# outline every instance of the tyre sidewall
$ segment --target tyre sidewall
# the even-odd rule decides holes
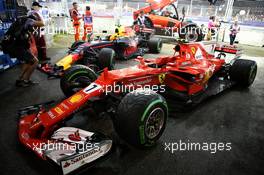
[[[96,76],[96,75],[92,70],[85,66],[81,65],[75,65],[70,68],[70,69],[66,71],[63,77],[61,78],[60,83],[61,90],[62,90],[66,97],[68,97],[74,94],[75,92],[70,89],[69,90],[68,82],[76,80],[78,77],[83,76],[87,77],[89,78],[91,82],[95,81],[97,77]]]

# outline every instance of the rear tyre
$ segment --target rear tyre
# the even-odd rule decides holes
[[[162,40],[159,38],[150,38],[149,42],[148,40],[148,44],[149,52],[152,53],[160,53],[161,50],[163,45]]]
[[[257,72],[257,65],[255,61],[249,60],[237,59],[232,65],[230,69],[230,78],[236,82],[238,84],[243,87],[248,87],[254,82]]]
[[[155,144],[162,135],[165,128],[168,114],[168,110],[166,102],[164,98],[160,95],[150,90],[145,90],[139,89],[134,91],[127,94],[122,100],[118,107],[117,114],[116,118],[114,120],[114,124],[117,134],[128,143],[138,147],[147,147],[155,145]]]
[[[115,51],[112,49],[108,48],[104,48],[100,51],[98,59],[99,65],[100,68],[103,69],[107,67],[109,70],[113,70],[114,69],[115,61]]]
[[[74,94],[96,80],[97,79],[97,75],[96,74],[93,70],[86,66],[82,65],[73,65],[72,67],[67,70],[63,76],[60,81],[60,85],[61,89],[66,97],[68,97]]]
[[[195,26],[189,26],[185,28],[182,29],[184,30],[181,30],[180,38],[184,39],[190,42],[198,42],[203,40],[203,33],[201,29],[199,27]]]

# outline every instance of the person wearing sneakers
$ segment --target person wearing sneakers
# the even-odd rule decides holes
[[[39,21],[38,22],[34,16],[30,16],[26,18],[25,18],[23,22],[21,22],[21,24],[22,30],[18,30],[20,31],[19,35],[18,32],[15,40],[14,47],[14,48],[17,54],[16,56],[20,61],[22,64],[22,71],[20,75],[18,80],[16,80],[16,86],[19,87],[26,87],[31,85],[38,84],[39,83],[31,80],[31,76],[34,71],[38,65],[38,53],[33,33],[34,32],[33,28],[36,27],[40,27],[44,26],[44,22]]]

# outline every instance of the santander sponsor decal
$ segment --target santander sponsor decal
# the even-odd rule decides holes
[[[63,166],[63,168],[68,168],[68,167],[77,163],[83,160],[88,157],[93,156],[91,155],[95,154],[101,150],[99,149],[96,149],[92,150],[86,153],[74,158],[70,160],[65,162]]]

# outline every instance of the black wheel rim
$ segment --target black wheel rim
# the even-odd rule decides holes
[[[185,38],[187,41],[192,42],[193,40],[193,42],[198,40],[198,34],[193,30],[188,30],[186,33]]]
[[[79,91],[90,84],[91,82],[90,78],[89,78],[86,76],[80,76],[72,80],[67,84],[69,90],[70,89],[73,93],[74,91],[74,93]]]

